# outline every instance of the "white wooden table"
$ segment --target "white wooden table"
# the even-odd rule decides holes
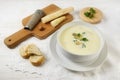
[[[54,80],[58,79],[59,80],[120,80],[120,1],[118,0],[0,0],[0,80]],[[103,12],[104,16],[104,18],[102,22],[98,24],[97,25],[100,30],[101,30],[105,37],[106,41],[108,45],[108,57],[106,61],[100,69],[95,71],[87,72],[78,72],[76,73],[69,71],[69,72],[68,75],[63,76],[61,73],[61,76],[53,75],[48,75],[47,77],[37,74],[33,74],[25,72],[26,73],[24,73],[20,71],[14,71],[14,70],[7,67],[7,64],[11,62],[11,57],[15,54],[19,56],[19,48],[23,45],[32,42],[36,44],[40,45],[40,40],[39,40],[35,38],[31,38],[20,44],[17,48],[13,49],[10,49],[5,46],[3,40],[4,42],[4,38],[5,38],[11,34],[19,30],[23,27],[21,23],[21,20],[32,13],[37,9],[40,9],[50,4],[55,4],[62,8],[67,8],[65,7],[73,6],[75,10],[72,14],[74,16],[74,20],[79,20],[79,10],[85,7],[92,6],[99,8]],[[57,64],[57,62],[55,62],[53,63]],[[75,74],[69,74],[70,73],[74,73]],[[45,42],[43,41],[43,43],[47,43]],[[50,39],[50,38],[51,37],[47,38]],[[45,41],[50,41],[48,40],[47,40]],[[39,46],[42,47],[42,46],[43,45]],[[58,65],[56,66],[61,66],[59,65]]]

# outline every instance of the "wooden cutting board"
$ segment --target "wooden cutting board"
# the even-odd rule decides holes
[[[67,19],[65,20],[57,26],[55,28],[50,25],[50,23],[47,23],[45,24],[41,22],[40,21],[32,31],[24,29],[24,28],[13,34],[5,39],[4,42],[9,48],[14,48],[15,47],[23,41],[24,41],[29,38],[33,36],[37,37],[35,38],[43,39],[47,38],[47,37],[57,30],[63,25],[66,23],[67,23],[73,20],[73,19],[72,15],[68,14],[65,15]],[[46,14],[47,15],[56,11],[60,9],[59,7],[53,4],[50,5],[42,9]],[[23,27],[24,26],[25,26],[31,17],[31,15],[27,17],[22,20]]]

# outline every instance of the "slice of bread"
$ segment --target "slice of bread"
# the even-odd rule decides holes
[[[29,58],[30,54],[27,53],[27,47],[29,46],[24,46],[19,49],[20,53],[21,56],[26,59]]]
[[[29,45],[21,47],[20,50],[20,54],[23,58],[28,59],[28,57],[30,61],[34,66],[38,66],[42,64],[45,60],[44,56],[42,54],[37,46],[33,44],[29,44]]]
[[[98,9],[94,7],[92,7],[96,12],[97,13],[95,13],[93,18],[89,18],[85,16],[85,12],[88,12],[89,11],[91,7],[86,7],[87,8],[83,8],[80,12],[80,18],[85,21],[90,23],[94,24],[98,23],[102,20],[103,16],[102,12]]]
[[[32,44],[29,44],[27,48],[27,53],[30,55],[42,55],[39,49],[36,45]]]
[[[42,65],[45,59],[44,56],[40,56],[34,55],[32,57],[31,55],[29,59],[32,64],[32,65],[37,66],[41,65],[41,63]]]

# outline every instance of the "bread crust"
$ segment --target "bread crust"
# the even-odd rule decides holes
[[[19,49],[21,57],[25,58],[23,59],[28,59],[30,55],[30,54],[27,53],[27,47],[29,46],[24,46]]]
[[[41,51],[39,49],[36,45],[32,44],[29,44],[27,48],[27,53],[30,55],[42,55]]]
[[[41,65],[41,63],[42,65],[45,60],[45,57],[43,56],[41,52],[37,46],[33,44],[29,44],[29,45],[21,47],[20,50],[20,54],[23,58],[28,59],[29,57],[29,61],[30,61],[32,65],[37,66]]]
[[[30,56],[29,61],[33,64],[31,65],[38,66],[43,64],[45,60],[44,56],[40,56],[32,55],[34,56]]]

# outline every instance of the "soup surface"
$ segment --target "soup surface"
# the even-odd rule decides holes
[[[64,48],[65,49],[70,52],[74,54],[78,54],[83,55],[91,54],[95,53],[99,50],[100,46],[100,38],[97,32],[94,30],[90,28],[86,27],[82,25],[75,25],[77,26],[73,26],[69,27],[62,31],[59,37],[59,39],[61,44]]]

